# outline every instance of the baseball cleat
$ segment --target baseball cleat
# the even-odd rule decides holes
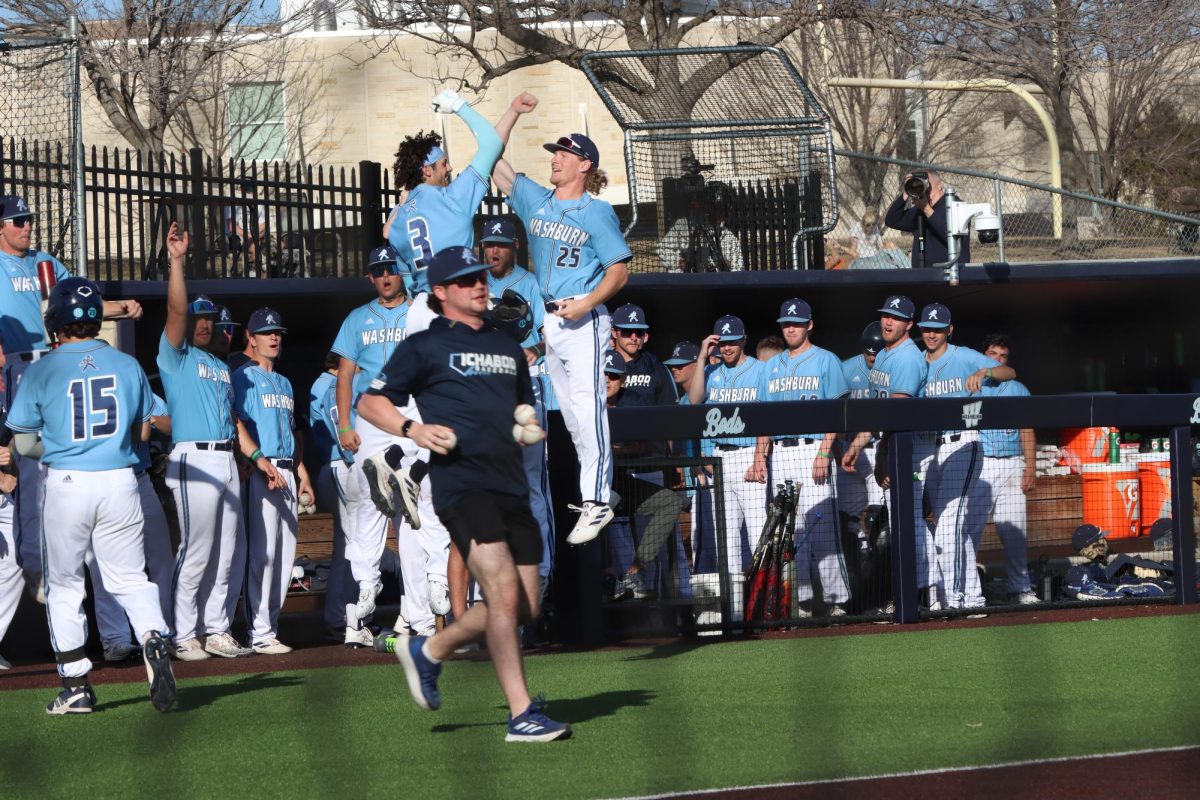
[[[364,461],[362,465],[363,473],[367,480],[369,486],[372,501],[379,512],[390,519],[396,514],[396,507],[391,480],[394,472],[386,459],[386,451],[380,451]]]
[[[425,472],[424,462],[417,461],[410,467],[405,467],[395,471],[390,475],[388,480],[392,495],[396,500],[397,511],[403,516],[413,530],[419,530],[421,525],[418,509],[418,505],[420,494],[420,474]]]
[[[415,702],[422,708],[429,710],[437,710],[441,704],[441,698],[436,684],[442,668],[440,663],[434,664],[422,653],[422,646],[428,638],[424,636],[414,636],[408,638],[407,642],[399,642],[395,649],[396,655],[404,670],[410,692]]]
[[[359,648],[370,648],[374,646],[375,642],[375,638],[368,627],[356,629],[352,627],[346,627],[343,642],[346,647],[358,649]]]
[[[372,615],[376,608],[376,598],[382,589],[382,584],[378,582],[370,583],[364,582],[360,584],[360,589],[355,609],[355,616],[360,620],[368,619]]]
[[[46,706],[46,713],[50,715],[59,715],[92,713],[95,702],[95,697],[94,693],[89,685],[85,684],[83,686],[65,688],[51,703]]]
[[[631,596],[636,599],[647,599],[652,593],[646,584],[641,572],[635,573],[627,573],[616,581],[612,594],[612,600],[620,600]]]
[[[12,664],[0,654],[0,670],[6,670],[11,668]]]
[[[1026,591],[1018,593],[1010,593],[1009,601],[1021,605],[1030,605],[1037,604],[1041,602],[1040,598],[1032,591]]]
[[[444,616],[450,613],[451,609],[447,585],[443,582],[432,578],[429,582],[430,608],[431,612],[436,616]]]
[[[573,733],[569,724],[560,723],[550,719],[543,713],[545,705],[544,700],[539,697],[519,716],[509,718],[506,742],[544,742],[569,739]]]
[[[118,663],[126,661],[130,659],[135,655],[139,653],[141,649],[129,642],[105,642],[103,645],[103,656],[105,661],[111,663]]]
[[[275,655],[280,655],[292,652],[293,648],[281,642],[275,638],[271,638],[253,644],[253,652],[260,654]]]
[[[204,649],[208,654],[226,658],[236,658],[251,655],[252,649],[241,646],[229,633],[208,634],[205,642]]]
[[[176,642],[172,654],[178,659],[182,661],[201,661],[210,658],[210,654],[206,652],[204,646],[198,639],[193,637],[188,639]]]
[[[152,631],[143,646],[143,659],[146,667],[150,696],[153,705],[159,712],[165,712],[171,708],[176,698],[176,684],[171,667],[168,646],[157,631]]]
[[[591,501],[587,501],[580,507],[569,505],[570,510],[581,512],[581,516],[567,539],[568,544],[579,545],[592,541],[599,533],[613,519],[613,511],[609,505]]]

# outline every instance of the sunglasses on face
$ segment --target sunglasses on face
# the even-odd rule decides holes
[[[369,266],[367,271],[371,278],[377,278],[392,275],[400,275],[398,267],[394,264],[382,263],[384,264],[376,264]]]
[[[450,283],[461,288],[471,288],[481,283],[486,285],[487,281],[486,273],[482,272],[477,272],[468,275],[460,276],[451,280]]]
[[[23,228],[29,225],[31,221],[32,217],[18,217],[7,220],[8,223],[17,228]]]
[[[621,329],[619,327],[616,331],[618,336],[622,338],[642,338],[648,336],[648,331],[637,329]]]

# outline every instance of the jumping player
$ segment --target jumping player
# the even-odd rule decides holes
[[[770,437],[770,475],[773,483],[794,479],[800,490],[795,536],[797,595],[799,616],[811,616],[814,583],[820,582],[830,617],[846,614],[845,604],[849,599],[848,573],[842,550],[838,512],[834,491],[832,468],[835,433],[801,433]],[[814,327],[810,305],[799,297],[783,302],[778,319],[786,350],[769,361],[763,362],[760,398],[765,401],[787,401],[837,399],[848,394],[839,359],[830,352],[813,344],[810,337]]]
[[[443,661],[457,648],[485,637],[509,711],[507,742],[541,742],[570,737],[572,728],[544,716],[542,703],[532,701],[526,687],[517,626],[539,616],[538,565],[541,558],[541,538],[529,508],[527,487],[521,456],[512,432],[516,406],[533,402],[528,368],[521,347],[512,337],[484,321],[488,298],[486,268],[467,247],[453,247],[439,252],[429,264],[428,277],[443,318],[434,320],[428,330],[404,341],[360,403],[358,411],[384,430],[410,438],[432,453],[430,466],[435,508],[481,586],[485,600],[469,608],[462,617],[431,637],[413,636],[396,648],[413,697],[420,707],[436,711],[442,702],[437,683]],[[424,422],[419,423],[399,413],[412,395],[417,400]]]
[[[531,265],[545,296],[547,316],[544,323],[546,363],[566,426],[571,434],[580,463],[580,517],[566,541],[578,545],[593,540],[614,515],[609,503],[613,469],[605,398],[604,356],[610,340],[611,321],[605,304],[628,282],[627,264],[632,258],[611,205],[595,197],[608,182],[599,168],[599,151],[592,140],[581,134],[570,134],[543,146],[553,154],[550,167],[550,188],[542,187],[514,170],[504,158],[498,161],[494,176],[497,186],[510,197],[510,204],[524,223],[529,236]],[[506,116],[498,127],[503,138],[512,125]]]
[[[213,302],[202,298],[188,304],[183,271],[190,237],[173,222],[167,233],[170,272],[168,281],[167,318],[156,359],[166,392],[169,413],[172,420],[172,446],[165,478],[178,510],[181,539],[175,566],[174,655],[182,660],[202,660],[214,655],[230,658],[250,654],[231,635],[231,613],[241,589],[244,569],[243,527],[239,476],[234,457],[234,426],[230,372],[225,363],[207,350],[212,341],[218,312]],[[273,473],[275,468],[267,462],[261,468]]]
[[[949,608],[976,608],[985,605],[976,565],[976,552],[986,521],[985,500],[988,488],[981,479],[984,458],[978,429],[938,431],[935,442],[936,450],[929,483],[933,489],[931,500],[935,522],[934,536],[944,591],[941,601]],[[922,397],[966,397],[980,395],[984,381],[999,383],[1015,379],[1014,370],[972,349],[950,344],[953,328],[950,309],[935,302],[922,308],[919,325],[926,350],[928,373]]]
[[[92,664],[85,654],[86,622],[83,608],[85,555],[91,549],[107,586],[129,616],[141,642],[153,706],[164,712],[174,704],[176,689],[163,632],[167,630],[156,588],[146,577],[142,534],[143,520],[133,468],[137,461],[136,444],[149,436],[151,394],[148,380],[135,359],[97,340],[104,306],[98,285],[80,277],[59,281],[51,292],[45,318],[48,331],[57,333],[61,347],[29,368],[6,424],[15,432],[18,451],[41,458],[46,467],[42,513],[44,562],[48,618],[63,690],[46,708],[47,714],[60,715],[91,712],[97,699],[87,679]]]

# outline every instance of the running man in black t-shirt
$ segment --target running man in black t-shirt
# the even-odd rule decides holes
[[[442,704],[437,685],[442,661],[458,648],[484,637],[510,710],[506,741],[548,741],[570,737],[571,727],[545,717],[542,702],[532,702],[526,686],[517,627],[539,617],[539,567],[542,545],[538,526],[530,511],[528,489],[520,448],[514,437],[514,409],[534,401],[526,357],[513,337],[484,321],[488,299],[487,268],[468,248],[457,246],[439,251],[429,263],[430,307],[439,314],[425,330],[403,341],[358,404],[359,415],[390,434],[407,437],[432,452],[429,469],[434,508],[483,591],[485,602],[472,606],[462,617],[432,637],[413,636],[396,648],[414,698],[420,707],[435,711]],[[411,394],[424,422],[407,419],[399,410]]]

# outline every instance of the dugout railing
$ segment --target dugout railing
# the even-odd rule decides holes
[[[1050,587],[1046,553],[1061,584],[1064,570],[1085,560],[1070,551],[1071,533],[1084,518],[1055,520],[1061,532],[1054,547],[1041,547],[1033,565],[1034,591],[1040,595],[1037,605],[998,604],[1002,610],[1044,609],[1051,606],[1158,602],[1189,604],[1197,601],[1191,424],[1200,422],[1200,400],[1194,395],[1066,395],[1043,397],[981,397],[942,399],[849,400],[610,409],[611,435],[618,452],[627,443],[670,442],[709,442],[706,455],[696,458],[619,459],[615,487],[618,493],[629,472],[709,467],[714,477],[706,488],[674,482],[685,503],[707,495],[714,508],[718,590],[707,591],[704,579],[680,596],[670,594],[670,581],[659,578],[642,604],[627,595],[613,600],[606,585],[606,634],[621,630],[622,619],[640,610],[643,630],[668,630],[713,633],[830,623],[830,615],[802,613],[793,594],[790,613],[784,618],[747,619],[738,604],[745,601],[745,569],[739,577],[731,567],[724,511],[728,500],[723,487],[743,476],[727,474],[721,454],[710,451],[716,435],[793,437],[797,431],[823,430],[839,434],[872,431],[887,439],[886,470],[889,475],[914,476],[919,456],[941,432],[1035,429],[1044,437],[1065,430],[1100,432],[1094,448],[1118,448],[1117,439],[1108,442],[1106,430],[1144,431],[1140,444],[1126,441],[1121,449],[1127,463],[1150,459],[1170,465],[1162,473],[1161,509],[1146,513],[1166,519],[1151,531],[1150,518],[1126,540],[1114,535],[1111,563],[1124,559],[1140,565],[1138,551],[1153,549],[1169,571],[1167,591],[1093,594],[1071,592],[1069,601],[1041,589],[1042,580]],[[915,514],[890,514],[885,583],[889,581],[887,619],[900,623],[997,611],[993,604],[983,608],[930,608],[930,595],[918,589],[919,552]],[[891,509],[913,509],[915,480],[892,480],[887,499]],[[609,571],[616,551],[610,531],[600,542],[607,553],[596,561]],[[847,613],[845,620],[880,619],[879,612],[856,608]],[[1099,463],[1083,470],[1102,478],[1121,467]],[[630,521],[634,548],[647,520]],[[660,554],[665,570],[670,568],[672,556]],[[761,531],[749,525],[749,537],[757,538]],[[964,574],[976,564],[963,564]],[[774,480],[768,494],[777,493]]]

